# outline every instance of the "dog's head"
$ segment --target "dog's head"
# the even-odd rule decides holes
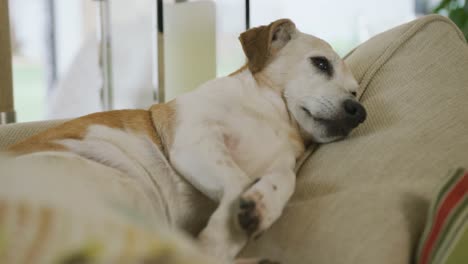
[[[356,127],[366,119],[366,110],[356,99],[358,84],[344,62],[328,43],[316,37],[302,33],[297,30],[293,22],[287,19],[280,19],[267,26],[262,26],[248,30],[240,35],[240,40],[248,60],[248,67],[252,73],[259,78],[265,78],[276,87],[282,93],[292,117],[296,120],[305,139],[317,142],[329,142],[346,136]]]

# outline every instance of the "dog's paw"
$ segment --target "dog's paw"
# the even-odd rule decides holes
[[[280,264],[280,262],[274,261],[272,261],[268,259],[237,259],[235,262],[235,264]]]
[[[260,221],[260,217],[259,213],[256,209],[257,206],[255,201],[253,200],[249,200],[242,198],[240,199],[239,208],[239,212],[237,216],[238,222],[240,226],[249,236],[251,235],[258,230],[259,225]]]
[[[274,261],[272,261],[268,259],[263,259],[259,261],[258,264],[280,264],[280,262]]]
[[[265,207],[262,200],[263,196],[258,192],[253,192],[245,194],[240,197],[239,206],[239,210],[237,214],[237,218],[239,225],[247,234],[247,235],[257,237],[263,230],[263,223],[265,211]]]

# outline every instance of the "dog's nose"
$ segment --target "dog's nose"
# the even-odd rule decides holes
[[[355,127],[361,123],[365,121],[367,113],[366,112],[365,108],[358,102],[354,100],[348,99],[343,102],[343,106],[346,117],[352,127]]]

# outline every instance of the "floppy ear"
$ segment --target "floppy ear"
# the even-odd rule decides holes
[[[254,73],[261,71],[266,65],[271,57],[277,53],[280,49],[286,45],[296,31],[295,23],[288,19],[281,19],[271,23],[267,26],[262,26],[250,29],[241,34],[239,38],[248,61],[248,66],[251,72]]]

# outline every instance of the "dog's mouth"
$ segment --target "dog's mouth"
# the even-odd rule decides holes
[[[315,121],[319,123],[321,123],[325,124],[334,121],[331,119],[327,119],[315,116],[310,112],[310,110],[303,106],[301,106],[301,110],[302,110],[311,118]]]
[[[324,127],[325,127],[326,131],[328,137],[336,137],[340,138],[345,137],[349,134],[354,127],[350,126],[341,118],[327,118],[319,117],[315,115],[313,115],[309,109],[303,106],[301,106],[301,110],[305,112],[310,118],[320,125]]]

